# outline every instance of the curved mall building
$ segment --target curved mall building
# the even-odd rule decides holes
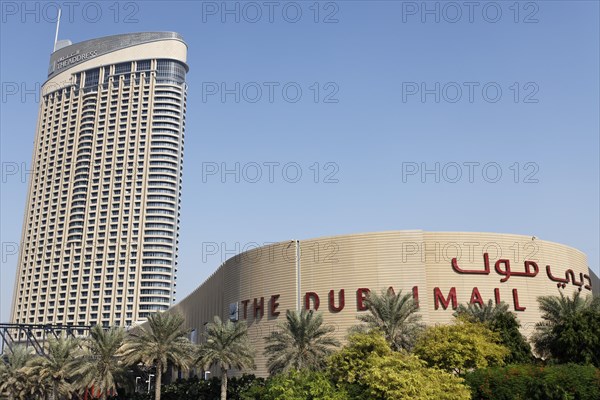
[[[579,290],[585,293],[598,293],[600,283],[588,266],[585,254],[571,247],[528,236],[496,233],[430,232],[416,230],[381,232],[335,236],[306,240],[292,240],[252,249],[227,260],[198,288],[168,311],[183,313],[187,327],[194,330],[193,338],[201,337],[204,327],[216,315],[234,321],[247,321],[252,346],[256,349],[256,369],[253,373],[264,377],[268,374],[264,354],[264,337],[285,319],[286,310],[308,308],[323,313],[325,323],[334,325],[337,338],[344,340],[349,328],[358,322],[357,315],[365,311],[364,300],[368,292],[386,290],[392,287],[395,292],[411,293],[418,302],[421,315],[426,324],[447,323],[452,320],[453,309],[462,303],[487,303],[489,299],[506,302],[522,323],[522,332],[527,335],[532,333],[534,324],[541,319],[536,297]]]

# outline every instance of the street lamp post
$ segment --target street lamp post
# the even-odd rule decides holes
[[[156,376],[153,374],[149,374],[149,377],[147,382],[148,384],[148,390],[147,392],[149,395],[151,386],[151,381],[152,377]]]
[[[137,393],[139,388],[139,379],[140,381],[141,377],[137,376],[135,380],[135,393]]]

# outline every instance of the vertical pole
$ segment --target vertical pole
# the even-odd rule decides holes
[[[151,380],[153,376],[154,378],[154,374],[149,374],[148,381],[148,389],[147,393],[149,394],[150,393],[151,385]]]
[[[59,7],[58,11],[57,22],[55,36],[53,51],[53,52],[56,51],[56,46],[58,39],[59,28],[61,15],[61,10]]]
[[[301,259],[300,241],[296,239],[296,259],[297,281],[297,311],[300,312],[302,308],[301,282],[301,268],[300,257]]]

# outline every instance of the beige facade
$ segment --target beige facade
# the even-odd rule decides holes
[[[51,55],[48,79],[43,85],[31,167],[32,171],[25,213],[11,320],[16,323],[43,324],[126,326],[147,318],[150,313],[167,309],[174,301],[177,254],[187,86],[185,82],[187,46],[178,34],[170,32],[147,32],[104,37],[61,47]]]
[[[412,293],[418,297],[421,314],[426,324],[447,323],[452,320],[453,308],[457,304],[495,299],[508,303],[523,325],[522,332],[528,336],[540,318],[536,300],[538,296],[578,290],[591,294],[593,277],[583,253],[570,247],[521,235],[486,233],[403,231],[382,232],[337,236],[306,240],[283,242],[250,250],[228,260],[194,292],[169,310],[185,315],[187,327],[196,331],[195,335],[201,343],[204,325],[218,315],[223,319],[231,318],[248,322],[251,341],[257,352],[255,374],[267,375],[266,360],[263,354],[265,336],[285,319],[285,310],[305,307],[307,298],[311,309],[315,309],[318,296],[318,311],[323,312],[325,323],[335,326],[335,335],[343,341],[350,327],[357,323],[362,300],[368,290],[379,291],[393,287],[395,292]]]

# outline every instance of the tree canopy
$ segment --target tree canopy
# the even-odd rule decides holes
[[[31,363],[30,368],[25,370],[25,373],[36,377],[48,391],[52,398],[57,399],[62,396],[69,396],[73,394],[77,388],[74,382],[77,375],[76,370],[76,366],[79,361],[76,357],[79,349],[79,340],[70,337],[60,336],[61,337],[49,339],[46,345],[46,355],[43,357],[36,357]]]
[[[104,330],[101,326],[97,325],[90,330],[90,335],[82,342],[84,351],[79,354],[75,363],[76,365],[74,372],[77,377],[77,386],[81,389],[93,388],[93,393],[100,393],[102,400],[106,399],[110,393],[116,393],[117,387],[117,383],[122,380],[125,374],[125,365],[123,361],[124,350],[125,330],[117,328]]]
[[[592,364],[600,368],[600,297],[594,297],[590,296],[584,297],[577,291],[570,297],[560,292],[560,296],[544,296],[538,298],[543,321],[536,324],[536,330],[533,339],[536,351],[543,357],[559,363],[565,363],[572,362],[584,364]]]
[[[403,295],[401,290],[397,295],[390,289],[382,291],[380,295],[371,291],[364,302],[368,312],[357,316],[358,320],[362,321],[365,325],[359,325],[353,330],[359,332],[364,332],[370,330],[377,330],[381,332],[392,348],[394,350],[410,350],[413,346],[416,338],[424,326],[421,322],[421,316],[418,312],[418,306],[412,298],[412,294],[408,293]]]
[[[2,360],[0,360],[0,397],[5,396],[10,400],[23,399],[34,394],[38,388],[36,380],[32,379],[32,375],[27,373],[27,369],[31,366],[35,359],[35,356],[31,349],[21,345],[15,345],[12,350],[3,355]]]
[[[230,321],[222,322],[218,316],[215,316],[213,322],[207,325],[206,342],[201,345],[198,352],[198,362],[206,369],[213,365],[217,365],[221,371],[221,399],[226,400],[227,394],[228,371],[232,368],[242,369],[254,367],[254,352],[248,339],[247,326],[245,322],[234,323]]]
[[[194,347],[187,337],[188,333],[183,327],[184,319],[180,314],[166,313],[156,313],[149,317],[146,325],[139,328],[130,333],[126,348],[125,360],[129,364],[141,363],[156,368],[155,400],[160,400],[161,392],[161,380],[163,372],[171,365],[185,370],[192,364],[195,351]]]
[[[286,314],[286,322],[278,324],[278,329],[272,332],[266,338],[265,354],[268,358],[268,369],[271,374],[303,369],[314,370],[324,367],[327,358],[340,343],[332,334],[334,330],[333,326],[324,325],[321,313],[304,310],[300,312],[288,310]]]
[[[500,335],[500,343],[508,349],[509,353],[505,359],[505,363],[524,363],[532,361],[533,357],[530,345],[525,337],[519,330],[520,324],[515,314],[509,311],[508,305],[503,302],[495,304],[490,299],[488,303],[481,306],[477,304],[460,305],[454,315],[460,318],[465,318],[472,322],[479,322],[484,324],[492,330]]]
[[[349,399],[419,399],[464,400],[470,399],[469,391],[463,384],[462,378],[441,370],[427,367],[426,363],[415,356],[404,352],[394,352],[381,332],[372,331],[366,334],[356,333],[351,335],[348,343],[343,349],[332,356],[329,362],[329,370],[332,377],[339,387],[347,393]]]
[[[484,323],[472,322],[463,318],[457,318],[453,324],[432,326],[426,329],[422,336],[418,340],[413,353],[427,362],[429,366],[461,374],[472,368],[479,368],[496,365],[503,365],[505,357],[509,354],[508,349],[500,344],[501,340],[500,335],[490,329]]]
[[[321,371],[299,370],[301,371],[292,370],[287,373],[279,374],[274,376],[269,379],[264,395],[260,399],[269,400],[278,400],[282,399],[291,400],[347,400],[348,397],[346,393],[335,386],[329,378],[326,372]]]

